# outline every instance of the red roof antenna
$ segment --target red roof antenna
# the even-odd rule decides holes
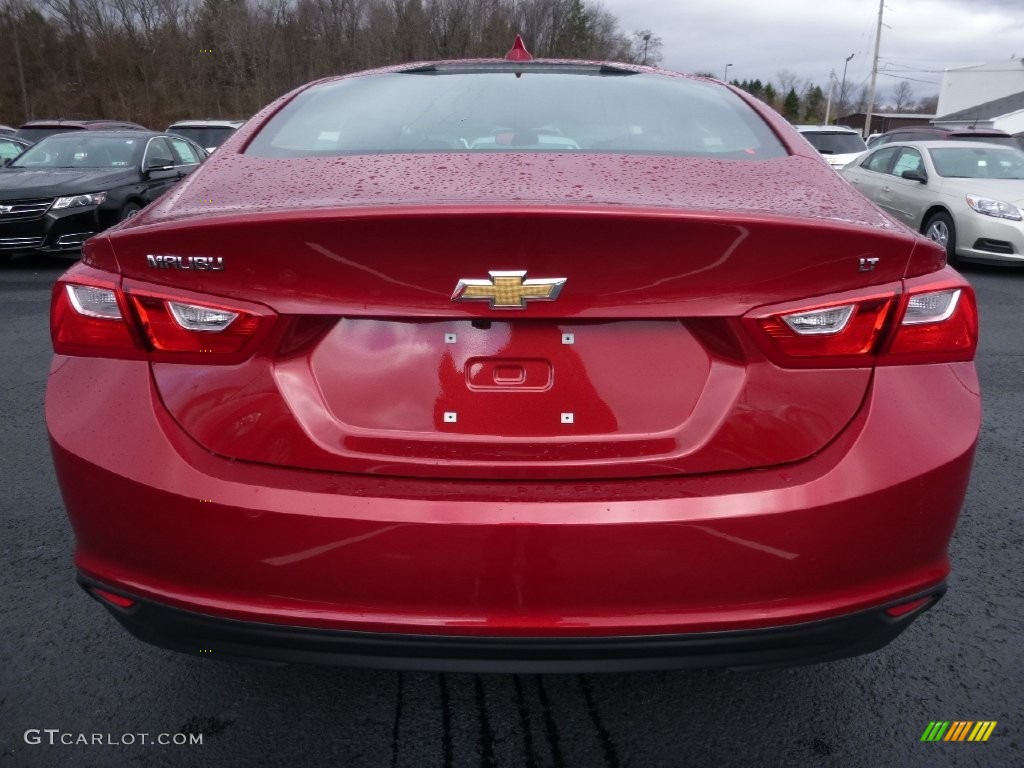
[[[513,47],[507,53],[504,58],[511,61],[528,61],[534,58],[525,47],[521,36],[517,34],[515,40]]]

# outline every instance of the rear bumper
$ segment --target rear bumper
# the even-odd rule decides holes
[[[488,482],[389,478],[282,469],[226,460],[201,449],[179,429],[158,400],[146,362],[57,357],[50,372],[46,409],[55,466],[77,541],[76,565],[86,579],[146,603],[126,625],[147,639],[186,651],[208,632],[225,654],[314,660],[322,644],[337,658],[405,658],[408,637],[427,636],[448,651],[426,653],[447,662],[462,651],[496,661],[519,658],[540,663],[549,650],[568,663],[575,652],[633,657],[649,641],[658,667],[692,657],[699,665],[784,663],[866,651],[894,637],[905,622],[865,629],[850,617],[874,615],[886,606],[940,591],[949,570],[947,548],[965,494],[980,420],[980,397],[972,363],[880,368],[860,413],[838,439],[808,461],[760,471],[625,481]],[[820,644],[787,638],[783,655],[758,660],[765,641],[824,622],[831,640]],[[710,646],[738,637],[738,655],[720,662]],[[387,637],[398,643],[397,651],[372,651]],[[359,653],[334,641],[351,635]]]
[[[339,631],[230,620],[181,610],[142,599],[129,608],[117,607],[97,596],[93,589],[107,587],[79,574],[79,582],[85,590],[107,608],[122,625],[142,641],[171,650],[223,660],[257,660],[262,662],[332,664],[347,666],[453,672],[577,673],[718,667],[758,669],[829,661],[874,651],[889,643],[945,594],[945,583],[913,597],[926,601],[913,610],[893,618],[882,608],[842,617],[783,627],[708,633],[567,638],[533,637],[475,637]]]

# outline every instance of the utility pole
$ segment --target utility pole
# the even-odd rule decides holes
[[[870,127],[876,92],[876,85],[881,32],[882,28],[882,22],[885,0],[880,0],[879,7],[873,63],[871,75],[870,92],[867,109],[863,134],[865,140],[870,134]]]

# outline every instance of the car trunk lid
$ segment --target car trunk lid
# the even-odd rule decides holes
[[[276,465],[373,474],[473,478],[547,478],[632,477],[740,470],[777,465],[809,457],[837,436],[858,410],[871,379],[871,367],[790,369],[770,363],[747,335],[739,319],[755,307],[836,292],[899,283],[915,242],[909,234],[835,222],[699,211],[517,205],[290,211],[128,227],[111,237],[129,291],[135,281],[267,306],[280,315],[277,331],[256,356],[238,365],[153,363],[157,391],[175,420],[200,444],[222,456]],[[498,282],[495,273],[521,273],[518,280],[565,281],[555,300],[523,298],[524,308],[492,307],[490,295],[454,302],[460,282],[476,283],[486,295]],[[512,294],[523,293],[515,278]]]

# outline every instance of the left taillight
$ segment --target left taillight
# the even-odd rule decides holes
[[[263,308],[234,306],[215,300],[198,299],[192,294],[173,294],[136,284],[121,286],[115,278],[99,276],[98,270],[81,267],[72,270],[55,284],[51,304],[51,336],[54,349],[57,354],[179,362],[234,363],[250,355],[270,324],[274,314]]]

